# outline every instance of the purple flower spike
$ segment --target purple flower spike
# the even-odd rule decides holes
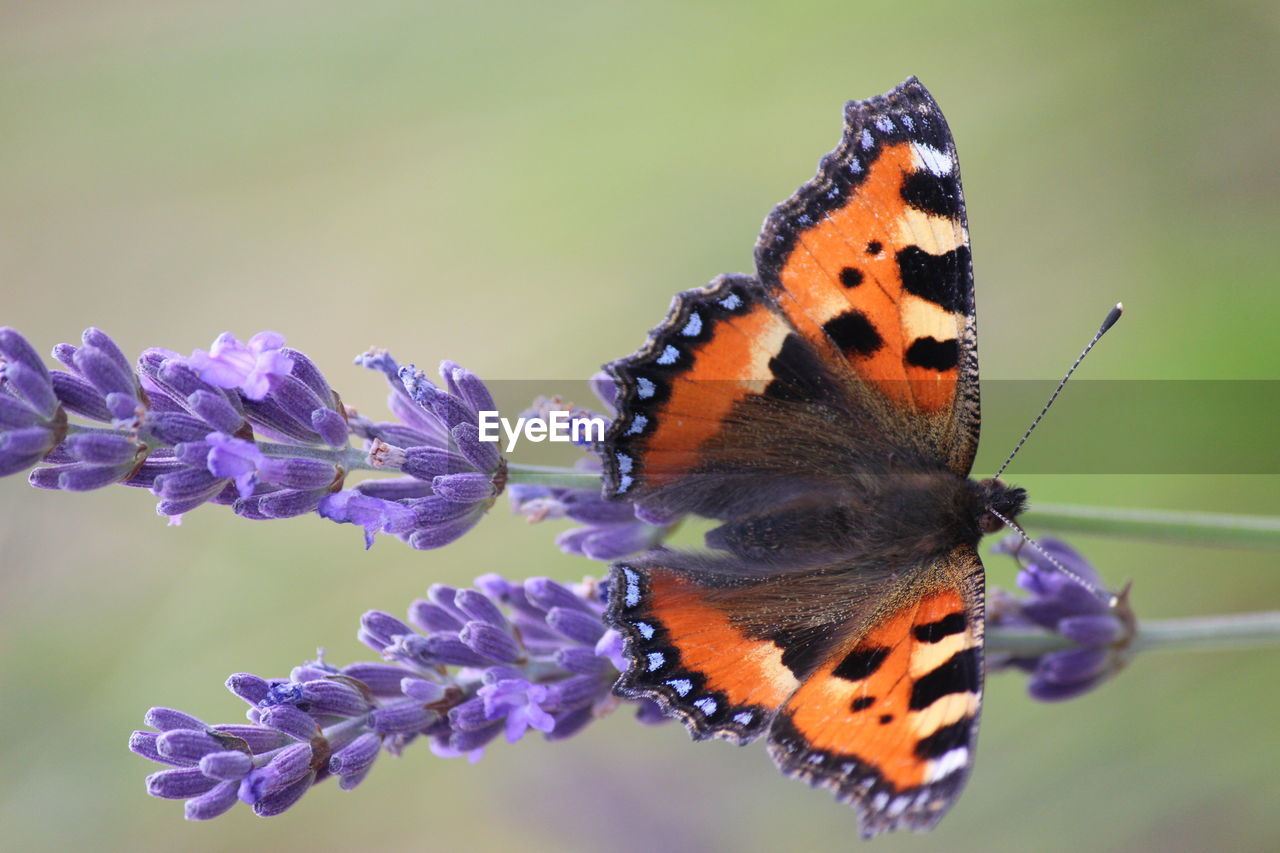
[[[146,721],[159,732],[134,732],[129,749],[166,768],[148,778],[152,795],[186,800],[185,813],[190,820],[214,817],[243,800],[260,816],[279,815],[330,774],[342,790],[352,790],[368,775],[382,749],[396,755],[409,744],[421,739],[435,755],[479,760],[486,746],[501,737],[512,743],[534,730],[550,741],[568,738],[622,703],[610,693],[622,664],[620,642],[612,655],[614,632],[604,630],[601,589],[594,580],[572,587],[545,579],[516,584],[493,574],[477,579],[477,590],[435,585],[410,608],[410,624],[384,612],[370,611],[362,620],[358,637],[386,659],[338,668],[319,660],[295,668],[289,678],[266,679],[243,672],[229,677],[226,687],[249,704],[250,724],[209,726],[182,712],[159,708],[150,711]],[[665,720],[652,703],[640,703],[636,715],[647,723]]]
[[[214,342],[209,351],[195,350],[187,361],[205,382],[220,388],[238,388],[249,400],[261,400],[268,394],[272,378],[287,376],[294,365],[292,359],[280,350],[284,342],[283,336],[273,332],[259,332],[246,343],[242,343],[228,332],[224,332]]]
[[[1018,586],[1029,594],[1024,599],[995,588],[990,594],[989,627],[1038,628],[1070,640],[1073,647],[1031,658],[989,656],[988,667],[992,670],[1011,666],[1031,673],[1027,692],[1039,701],[1054,701],[1077,697],[1116,673],[1127,661],[1127,648],[1136,628],[1136,621],[1127,601],[1127,588],[1117,596],[1105,591],[1096,571],[1080,554],[1060,540],[1048,538],[1038,544],[1071,574],[1063,572],[1041,553],[1017,537],[1008,537],[995,547],[997,553],[1012,554],[1022,567],[1017,579]]]

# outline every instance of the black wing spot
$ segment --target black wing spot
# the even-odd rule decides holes
[[[855,649],[849,653],[833,671],[833,676],[850,681],[860,681],[869,677],[877,671],[889,654],[890,649],[886,647],[867,648]]]
[[[907,292],[932,302],[953,313],[966,313],[969,307],[962,287],[969,261],[969,249],[963,245],[940,255],[933,255],[914,245],[898,251],[896,257],[903,286]]]
[[[914,635],[918,641],[931,644],[939,642],[946,637],[962,632],[967,625],[967,619],[963,613],[950,613],[942,619],[934,622],[916,626],[913,630]]]
[[[958,344],[955,339],[939,341],[930,336],[915,339],[905,354],[905,360],[910,365],[942,372],[956,367],[959,357]]]
[[[851,710],[855,712],[860,712],[872,706],[876,701],[875,697],[863,696],[854,699],[851,704]]]
[[[855,309],[851,309],[825,322],[822,328],[841,350],[848,353],[864,356],[869,356],[875,353],[884,345],[884,341],[866,315]]]
[[[957,693],[976,692],[979,688],[979,664],[977,647],[973,647],[959,652],[933,670],[916,681],[912,688],[909,705],[910,710],[921,710],[928,707],[944,696]]]
[[[861,270],[853,267],[844,267],[840,273],[840,280],[842,285],[846,288],[852,289],[862,284],[864,276]]]
[[[872,240],[866,244],[866,252],[870,255],[879,255],[883,249],[883,244],[877,240]]]
[[[894,720],[894,715],[890,714],[882,714],[879,718],[878,722],[882,725],[886,725],[890,723]]]
[[[912,172],[905,178],[900,191],[901,196],[908,205],[925,213],[957,220],[962,216],[961,197],[958,181],[951,175],[940,177],[928,171]]]

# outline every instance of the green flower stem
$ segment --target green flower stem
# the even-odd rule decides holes
[[[346,470],[384,470],[369,464],[365,451],[352,447],[340,448],[306,445],[294,445],[257,441],[256,445],[265,456],[283,458],[295,457],[317,459],[332,462],[341,466]]]
[[[1195,651],[1233,649],[1280,645],[1280,610],[1209,617],[1139,621],[1136,633],[1126,649],[1130,652],[1151,651]],[[988,654],[1008,654],[1020,657],[1035,657],[1051,652],[1071,648],[1073,644],[1063,636],[1045,631],[988,627],[985,644]]]
[[[1018,519],[1030,531],[1042,531],[1107,535],[1161,541],[1176,541],[1196,544],[1267,548],[1280,548],[1280,518],[1226,514],[1047,504],[1036,504]]]
[[[595,473],[568,468],[508,463],[508,483],[567,488],[578,488],[599,490],[601,486],[601,477]]]

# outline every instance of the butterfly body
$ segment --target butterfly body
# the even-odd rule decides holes
[[[847,105],[844,140],[820,165],[818,175],[769,216],[757,247],[756,275],[723,275],[708,286],[678,294],[667,317],[638,352],[607,367],[619,385],[618,413],[604,444],[605,493],[634,502],[653,517],[691,513],[718,520],[702,553],[657,549],[613,566],[608,620],[623,636],[630,665],[615,689],[623,696],[653,699],[686,723],[695,738],[721,737],[741,744],[763,735],[783,772],[832,788],[857,807],[864,836],[899,827],[931,828],[957,795],[971,764],[982,685],[983,570],[975,548],[982,535],[1022,510],[1026,493],[997,481],[968,479],[977,442],[979,409],[972,273],[955,150],[942,113],[913,78],[885,96]]]

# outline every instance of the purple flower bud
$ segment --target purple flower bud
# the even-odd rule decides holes
[[[46,420],[54,418],[58,405],[58,400],[53,390],[48,371],[41,366],[38,370],[32,368],[21,362],[6,362],[0,361],[0,386],[8,389]]]
[[[394,501],[424,497],[431,494],[430,481],[425,482],[411,477],[367,481],[357,484],[353,490],[366,496],[387,501]]]
[[[319,369],[306,355],[292,348],[284,347],[280,352],[292,361],[291,375],[302,382],[322,401],[327,405],[333,400],[333,393],[328,383]]]
[[[184,768],[160,771],[147,777],[146,781],[148,793],[152,796],[169,799],[185,799],[203,794],[218,785],[218,780],[207,777],[197,768]]]
[[[267,698],[270,688],[268,682],[260,677],[249,673],[237,673],[229,677],[226,682],[226,687],[233,693],[252,705],[256,705]]]
[[[358,691],[349,685],[335,680],[317,680],[303,683],[303,696],[308,705],[310,714],[356,717],[369,711],[369,701]]]
[[[537,577],[525,581],[524,588],[531,601],[548,611],[555,607],[564,607],[580,610],[592,616],[596,615],[587,603],[568,588],[549,578]]]
[[[226,781],[238,780],[242,778],[253,769],[253,761],[250,755],[235,750],[208,753],[199,759],[199,767],[202,773],[211,778]]]
[[[485,622],[497,628],[506,628],[508,623],[505,617],[495,603],[488,596],[471,589],[457,590],[452,601],[457,609],[471,619]]]
[[[307,490],[293,490],[285,489],[263,494],[258,494],[236,501],[232,508],[239,515],[256,520],[288,518],[306,514],[316,510],[321,501],[330,494],[328,488]]]
[[[458,454],[440,447],[419,446],[405,448],[405,457],[400,467],[403,472],[417,479],[430,481],[442,475],[467,471],[471,465],[465,458]]]
[[[472,731],[489,727],[497,716],[486,711],[486,704],[481,698],[474,698],[461,703],[450,710],[447,716],[452,727],[461,731]]]
[[[380,734],[399,734],[420,731],[433,723],[438,718],[438,714],[413,703],[383,706],[370,713],[368,725],[374,731]]]
[[[112,419],[112,413],[107,407],[105,399],[90,383],[79,376],[61,371],[52,371],[50,375],[52,387],[57,398],[66,409],[94,421],[107,422]]]
[[[213,727],[219,734],[244,741],[252,753],[256,755],[278,749],[293,742],[291,738],[283,733],[276,730],[255,725],[232,724]]]
[[[413,630],[409,626],[387,613],[380,611],[367,611],[361,619],[361,627],[367,636],[378,644],[374,648],[379,651],[390,645],[396,636],[413,634]]]
[[[357,774],[371,766],[378,755],[383,737],[369,731],[354,739],[350,744],[334,753],[330,758],[329,771],[335,775],[346,776]]]
[[[253,804],[252,808],[255,814],[260,817],[271,817],[283,813],[300,799],[312,785],[314,781],[314,773],[308,773],[293,783],[279,790],[269,793]],[[243,793],[243,781],[240,789]],[[240,799],[244,799],[242,792]]]
[[[606,630],[600,618],[575,607],[571,608],[556,606],[549,610],[546,621],[549,626],[570,639],[594,647]]]
[[[63,443],[69,453],[76,458],[87,463],[111,465],[134,462],[140,449],[138,443],[122,435],[99,433],[81,433],[70,437]]]
[[[490,663],[490,660],[474,651],[456,635],[440,633],[422,639],[422,644],[428,659],[447,665],[467,667],[483,667]]]
[[[185,442],[195,442],[204,440],[212,431],[207,423],[196,417],[181,412],[158,412],[152,411],[145,417],[146,430],[166,444],[175,445]]]
[[[122,364],[109,353],[96,347],[86,345],[75,352],[73,359],[76,371],[93,385],[95,389],[105,396],[115,393],[124,395],[129,398],[136,398],[137,385],[132,372],[127,363]]]
[[[522,656],[521,649],[513,638],[503,630],[484,622],[469,622],[460,633],[459,637],[466,646],[483,657],[496,662],[517,662]]]
[[[491,475],[497,471],[502,460],[497,442],[480,442],[478,427],[472,423],[463,423],[452,427],[451,434],[459,452],[480,472]]]
[[[259,721],[263,725],[277,730],[303,741],[308,741],[320,734],[319,726],[311,716],[291,705],[273,705],[262,710]]]
[[[159,751],[157,743],[160,734],[156,732],[135,731],[130,735],[129,748],[132,752],[157,763],[167,764],[180,767],[191,766],[192,762],[163,755]]]
[[[350,432],[346,419],[336,411],[326,408],[317,408],[311,412],[311,426],[326,444],[335,447],[344,447],[348,445]]]
[[[247,425],[242,412],[230,403],[225,395],[201,389],[188,396],[186,401],[191,411],[197,415],[215,430],[231,435],[237,434]]]
[[[176,710],[163,707],[152,707],[144,717],[144,724],[163,732],[178,729],[192,729],[203,730],[207,728],[206,724],[197,718]]]
[[[435,494],[451,502],[469,504],[486,500],[494,495],[494,487],[486,475],[478,473],[460,473],[434,477],[432,488]]]
[[[409,615],[411,621],[425,632],[449,631],[456,632],[460,631],[465,623],[444,608],[419,598],[410,606]]]
[[[222,488],[222,479],[209,472],[193,469],[182,469],[171,474],[165,474],[155,477],[151,490],[159,497],[169,501],[184,501],[193,500],[198,503],[206,500]]]
[[[207,792],[199,796],[188,799],[184,805],[184,813],[187,820],[207,820],[217,817],[233,807],[238,800],[239,781],[232,780],[220,783]]]
[[[423,705],[428,705],[436,703],[442,700],[446,694],[446,689],[439,683],[416,677],[404,677],[400,683],[400,690],[407,697]]]
[[[157,749],[161,755],[179,761],[189,763],[197,762],[208,753],[222,750],[223,746],[218,740],[201,730],[189,729],[175,729],[161,734],[157,741]]]
[[[393,664],[371,663],[358,663],[344,667],[341,671],[343,675],[361,682],[374,696],[381,697],[396,696],[400,694],[402,681],[405,676],[405,670],[401,667]]]
[[[461,517],[434,523],[429,523],[410,533],[407,539],[409,546],[417,550],[429,550],[442,547],[458,539],[478,523],[482,514],[473,512]],[[465,507],[468,505],[456,504],[455,506]]]
[[[450,361],[446,361],[441,364],[440,372],[450,393],[460,398],[473,412],[488,411],[496,411],[497,407],[491,394],[485,385],[474,373],[461,367]]]
[[[28,341],[12,327],[0,327],[0,356],[11,363],[24,365],[29,369],[38,373],[45,370],[44,363],[38,354]]]

